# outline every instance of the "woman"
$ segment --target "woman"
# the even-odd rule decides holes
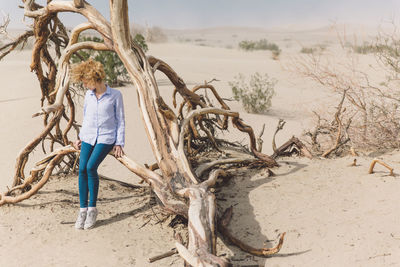
[[[75,82],[82,82],[84,87],[88,89],[85,95],[82,127],[79,134],[79,140],[75,141],[73,145],[76,149],[80,149],[79,174],[79,189],[80,211],[74,227],[80,229],[91,229],[95,224],[98,212],[96,208],[96,203],[99,185],[99,179],[97,171],[98,167],[112,149],[114,154],[117,157],[124,155],[123,149],[125,136],[125,120],[122,94],[104,83],[105,75],[104,69],[101,63],[89,59],[89,60],[73,66],[71,70],[71,79]]]

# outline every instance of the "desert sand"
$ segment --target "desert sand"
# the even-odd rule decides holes
[[[366,154],[358,157],[358,166],[350,167],[353,157],[334,159],[279,158],[280,167],[272,169],[276,176],[270,177],[263,171],[239,172],[217,196],[219,205],[224,209],[234,204],[234,216],[228,228],[242,240],[256,247],[276,245],[278,233],[287,232],[285,242],[279,254],[269,258],[256,257],[245,254],[219,236],[218,241],[218,254],[227,257],[236,266],[398,266],[400,262],[400,216],[397,208],[400,201],[397,167],[400,162],[400,150],[383,153]],[[98,170],[100,175],[132,184],[137,187],[127,187],[119,183],[101,179],[98,206],[100,212],[97,227],[89,231],[76,231],[73,226],[79,208],[78,191],[78,178],[76,174],[53,176],[38,194],[19,204],[0,207],[0,266],[183,266],[183,260],[177,255],[149,264],[147,258],[166,252],[174,247],[173,229],[168,226],[168,221],[160,223],[156,215],[159,210],[152,200],[148,188],[139,183],[139,179],[113,158],[107,157]],[[333,97],[328,90],[287,70],[291,58],[299,54],[300,48],[305,45],[327,44],[328,50],[335,51],[336,35],[327,28],[310,31],[278,31],[270,32],[258,29],[215,28],[210,30],[170,32],[169,43],[149,44],[149,53],[164,60],[183,78],[189,87],[215,78],[219,80],[213,83],[222,97],[233,98],[229,83],[239,72],[248,76],[256,72],[265,73],[278,80],[271,110],[264,114],[247,114],[236,100],[229,103],[231,109],[239,111],[243,119],[259,133],[265,123],[263,152],[272,154],[271,140],[279,118],[285,119],[286,125],[277,137],[277,145],[281,144],[294,135],[301,137],[304,130],[312,125],[312,110],[320,108]],[[4,191],[12,182],[15,159],[19,151],[41,131],[43,123],[41,117],[31,118],[40,108],[40,90],[35,75],[29,72],[30,52],[25,50],[10,54],[0,62],[0,75],[2,83],[0,102],[1,145],[0,160],[0,190]],[[153,163],[154,159],[140,117],[135,89],[131,84],[117,89],[123,93],[126,118],[126,154],[140,163]],[[282,50],[280,60],[273,60],[269,51],[246,52],[237,49],[237,41],[266,38],[279,44]],[[395,168],[396,177],[388,176],[387,170],[379,166],[374,174],[367,174],[369,164],[374,157],[380,158]],[[164,76],[157,75],[160,91],[167,103],[171,103],[172,87]],[[39,146],[28,163],[26,171],[44,155]],[[247,137],[233,128],[229,137],[247,143]],[[83,98],[78,107],[77,121],[81,123]],[[363,61],[370,62],[372,56],[365,55]]]

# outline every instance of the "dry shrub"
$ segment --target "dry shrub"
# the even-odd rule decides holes
[[[395,148],[399,147],[400,98],[398,87],[399,83],[400,65],[400,37],[396,29],[388,35],[380,32],[374,43],[376,64],[367,66],[361,63],[364,56],[359,54],[353,49],[349,50],[342,44],[344,58],[342,58],[336,54],[309,54],[301,55],[293,59],[289,68],[305,77],[310,78],[332,91],[338,98],[333,97],[328,107],[324,107],[324,112],[313,112],[316,116],[315,127],[305,134],[311,138],[311,144],[315,154],[323,154],[326,149],[338,143],[339,147],[335,150],[336,155],[343,155],[350,151],[350,146],[359,151],[366,151]],[[343,97],[342,105],[340,111],[337,99]],[[343,38],[338,38],[341,44],[349,43]]]
[[[235,100],[241,102],[245,110],[250,113],[263,113],[269,110],[272,104],[272,98],[275,94],[274,88],[277,80],[269,77],[268,74],[261,75],[261,74],[257,72],[250,76],[249,82],[246,81],[246,77],[241,73],[236,76],[234,81],[229,82],[230,87],[231,85],[233,95]]]

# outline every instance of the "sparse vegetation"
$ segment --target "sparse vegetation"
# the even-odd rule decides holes
[[[272,51],[272,59],[277,60],[278,60],[281,52],[280,48],[279,50],[276,50]]]
[[[183,43],[189,43],[193,41],[192,39],[183,37],[182,36],[178,36],[176,39],[178,42]]]
[[[396,52],[398,57],[400,55],[396,49],[396,44],[392,43],[392,44],[385,43],[390,40],[378,40],[378,43],[372,43],[364,42],[363,45],[355,45],[351,46],[352,50],[356,53],[361,54],[371,54],[369,53],[380,54],[384,53],[387,54],[391,54],[391,56],[396,56]]]
[[[308,47],[301,47],[303,48],[299,51],[302,53],[307,54],[312,54],[316,52],[317,50],[316,48]]]
[[[400,74],[400,36],[396,30],[387,35],[380,33],[375,43],[365,43],[361,46],[348,42],[344,39],[340,41],[347,57],[337,62],[335,56],[325,55],[310,55],[306,57],[300,57],[291,64],[297,72],[316,81],[327,88],[331,89],[341,101],[333,102],[314,112],[316,116],[315,128],[305,134],[309,136],[314,153],[324,156],[333,155],[340,156],[350,153],[354,154],[354,150],[367,152],[376,150],[398,148],[400,144],[399,138],[400,132],[400,101],[398,89],[398,78]],[[359,64],[359,55],[367,53],[373,53],[377,62],[371,64],[369,70]],[[371,80],[371,71],[375,75],[380,75]]]
[[[376,46],[371,44],[367,42],[365,42],[361,45],[355,45],[351,46],[351,47],[355,53],[362,54],[375,53],[377,48]]]
[[[231,85],[233,95],[235,100],[240,101],[245,110],[250,113],[261,113],[265,112],[269,110],[272,104],[272,98],[275,94],[274,88],[277,80],[271,78],[266,74],[262,75],[258,72],[250,76],[249,82],[245,82],[245,76],[242,74],[238,74],[233,82],[229,82],[230,87]]]
[[[141,34],[136,34],[134,38],[134,42],[135,42],[141,47],[144,52],[147,52],[148,51],[148,47],[144,36]]]
[[[262,39],[258,41],[241,41],[239,44],[239,48],[247,51],[260,50],[270,50],[272,53],[272,59],[276,60],[280,58],[279,57],[281,50],[277,44],[268,42],[266,39]]]
[[[328,45],[322,44],[318,44],[312,47],[302,47],[300,51],[300,53],[307,54],[321,53],[326,50],[327,46]]]
[[[268,42],[266,39],[262,39],[258,41],[241,41],[239,44],[239,48],[240,48],[247,51],[259,50],[263,50],[278,51],[280,50],[278,45],[277,44]]]

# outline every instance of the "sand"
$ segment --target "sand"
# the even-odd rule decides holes
[[[234,216],[229,228],[240,238],[256,247],[275,245],[278,233],[287,232],[285,243],[279,254],[270,258],[249,256],[218,237],[218,254],[230,258],[235,266],[254,265],[267,266],[397,266],[400,261],[400,217],[397,211],[399,179],[387,175],[387,171],[379,166],[374,174],[367,174],[369,164],[375,155],[358,157],[359,167],[348,167],[354,158],[326,159],[282,158],[278,161],[281,167],[273,169],[277,176],[268,178],[265,171],[239,172],[217,196],[222,209],[234,204]],[[106,158],[98,170],[101,175],[140,186],[134,189],[101,179],[98,205],[100,210],[98,226],[90,231],[78,231],[73,228],[79,205],[77,175],[53,176],[38,194],[18,205],[0,207],[0,266],[182,266],[183,261],[176,255],[149,265],[148,258],[174,248],[173,229],[168,226],[168,220],[161,224],[155,214],[159,213],[146,187],[137,183],[141,180],[112,158]],[[271,139],[279,118],[286,119],[285,129],[277,136],[278,146],[293,135],[300,136],[312,121],[311,111],[324,105],[333,96],[328,90],[287,70],[290,59],[298,54],[303,44],[329,43],[333,52],[335,35],[323,28],[317,31],[269,33],[239,29],[236,34],[221,28],[210,32],[178,33],[181,39],[173,39],[170,43],[151,44],[149,53],[168,62],[190,87],[215,78],[220,81],[213,83],[223,97],[232,98],[232,93],[228,83],[240,72],[248,76],[255,72],[266,73],[278,80],[271,110],[265,114],[247,114],[236,101],[228,102],[231,108],[240,112],[242,118],[258,133],[265,122],[263,152],[272,153]],[[35,75],[29,72],[30,51],[9,54],[0,64],[0,73],[3,94],[0,98],[0,121],[2,125],[0,144],[3,149],[0,153],[0,190],[4,191],[12,182],[15,159],[19,151],[42,130],[41,117],[31,118],[40,108],[40,90]],[[135,89],[131,86],[117,88],[123,93],[126,117],[126,154],[140,163],[153,163],[154,159],[140,117]],[[272,60],[269,51],[244,52],[235,48],[238,40],[247,38],[246,33],[250,37],[269,38],[280,45],[283,51],[279,61]],[[171,103],[172,88],[163,75],[157,75],[160,91],[167,103]],[[400,150],[378,155],[396,169],[400,161]],[[44,155],[39,146],[30,159],[26,170]],[[233,129],[229,137],[247,142],[247,137]],[[82,119],[82,101],[78,104],[77,121]],[[371,56],[364,56],[365,63],[371,61]],[[196,44],[195,39],[202,39],[203,45]],[[182,42],[188,35],[193,41]]]

